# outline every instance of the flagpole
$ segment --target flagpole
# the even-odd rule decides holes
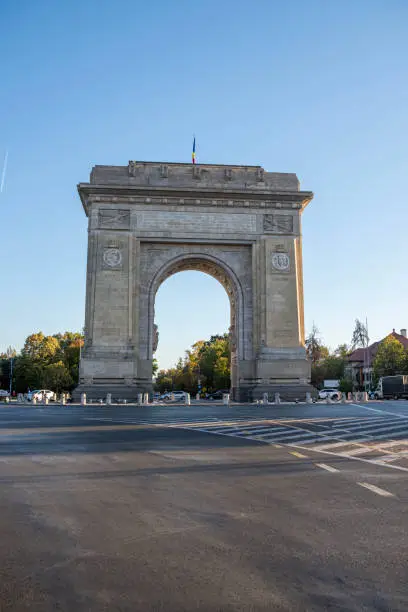
[[[193,140],[192,157],[192,164],[194,165],[196,162],[196,156],[195,152],[196,148],[196,139],[194,134],[193,136]]]

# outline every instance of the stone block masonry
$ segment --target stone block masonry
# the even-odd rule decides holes
[[[155,340],[154,325],[154,305],[156,293],[161,283],[172,274],[185,270],[199,270],[210,274],[223,285],[230,299],[231,371],[231,396],[233,400],[248,401],[262,398],[265,393],[279,392],[282,398],[300,396],[309,389],[310,369],[304,346],[303,311],[303,290],[300,218],[313,193],[300,190],[296,174],[267,172],[259,166],[198,165],[131,161],[127,166],[94,166],[89,183],[80,183],[78,190],[88,221],[88,255],[85,318],[85,345],[80,366],[80,383],[73,397],[86,393],[89,399],[104,398],[109,392],[113,399],[137,400],[141,393],[152,393],[152,363]]]

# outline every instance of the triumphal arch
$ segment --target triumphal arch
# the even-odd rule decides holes
[[[78,189],[88,221],[88,245],[86,291],[85,342],[80,365],[80,380],[75,395],[85,391],[90,398],[101,398],[110,392],[114,398],[135,399],[139,392],[152,392],[152,362],[156,341],[154,310],[156,292],[163,281],[174,273],[185,270],[199,270],[216,278],[225,288],[230,300],[231,392],[234,399],[244,401],[260,398],[266,392],[280,391],[283,395],[300,397],[308,388],[310,369],[304,346],[301,226],[301,213],[313,197],[311,192],[300,191],[296,174],[266,172],[261,166],[141,162],[131,160],[127,166],[94,166],[89,183],[80,183]],[[180,299],[194,300],[194,296],[184,295]]]

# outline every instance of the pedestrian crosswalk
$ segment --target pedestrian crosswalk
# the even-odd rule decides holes
[[[397,416],[393,417],[385,415],[376,417],[362,417],[289,420],[275,420],[260,422],[211,423],[204,426],[199,424],[189,426],[197,430],[218,435],[230,436],[267,443],[285,445],[321,452],[366,459],[381,464],[385,464],[408,470],[408,418],[404,416]],[[182,427],[187,425],[178,424]]]
[[[288,415],[287,410],[280,411],[254,406],[223,408],[203,405],[180,407],[152,405],[146,406],[117,405],[111,406],[93,404],[83,407],[78,405],[60,406],[56,405],[27,407],[17,416],[15,408],[2,411],[2,425],[4,429],[41,427],[90,427],[150,426],[178,428],[198,431],[221,436],[230,436],[244,440],[250,440],[273,445],[282,445],[371,461],[408,471],[408,413],[393,413],[370,407],[363,410],[355,404],[352,408],[356,414],[332,413],[315,408],[313,417],[305,408],[296,409],[297,414]]]

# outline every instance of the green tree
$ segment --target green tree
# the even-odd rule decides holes
[[[44,387],[44,365],[39,361],[32,359],[30,356],[22,354],[17,357],[15,361],[14,372],[14,386],[17,392],[25,392],[29,389],[36,389]]]
[[[351,379],[349,378],[342,378],[340,381],[339,386],[339,390],[344,393],[348,393],[353,391],[353,383]]]
[[[373,363],[374,376],[378,378],[382,376],[394,375],[403,372],[406,364],[406,354],[403,345],[395,338],[390,333],[380,344]]]
[[[73,381],[68,369],[62,361],[45,366],[43,372],[43,377],[44,387],[59,393],[70,390],[72,386]]]
[[[153,378],[156,377],[158,370],[158,360],[155,358],[153,358],[152,363],[152,376]]]
[[[174,390],[185,390],[193,394],[197,393],[199,380],[203,391],[221,388],[228,388],[230,384],[230,359],[229,334],[211,336],[209,340],[199,340],[187,350],[183,359],[179,359],[175,367],[167,370],[160,370],[157,375],[155,388],[160,392]]]

